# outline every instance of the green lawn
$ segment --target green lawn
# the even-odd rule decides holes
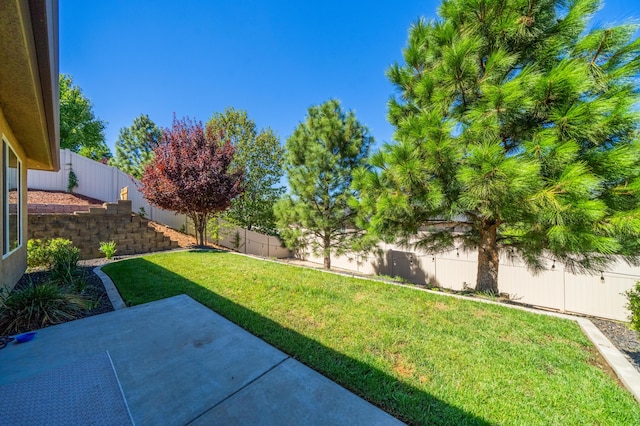
[[[597,352],[574,322],[497,306],[442,296],[372,281],[351,278],[219,252],[194,251],[151,255],[110,264],[102,268],[114,281],[125,301],[135,305],[184,293],[404,421],[416,424],[572,424],[625,425],[640,424],[640,408],[631,395],[595,364]]]

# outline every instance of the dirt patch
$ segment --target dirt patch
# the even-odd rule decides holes
[[[103,201],[77,194],[55,191],[29,190],[27,194],[28,198],[28,213],[36,215],[41,214],[71,214],[77,211],[88,211],[92,207],[102,207]]]
[[[599,368],[616,381],[621,388],[625,389],[624,385],[615,372],[600,353],[597,348],[593,347],[589,347],[585,349],[589,352],[590,356],[588,360],[589,364],[590,364]]]
[[[196,238],[195,237],[178,231],[165,225],[156,222],[150,221],[148,225],[157,231],[165,234],[172,240],[177,242],[181,248],[192,248],[197,246]]]
[[[195,248],[199,247],[196,239],[194,236],[181,232],[162,224],[153,221],[149,221],[149,226],[157,231],[162,233],[169,237],[172,240],[178,242],[180,248]],[[205,247],[225,251],[229,251],[229,249],[212,243],[207,243]]]

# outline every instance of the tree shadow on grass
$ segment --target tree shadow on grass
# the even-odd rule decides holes
[[[150,280],[154,289],[137,288],[132,284],[120,285],[119,290],[127,302],[129,297],[135,300],[137,294],[153,294],[153,299],[157,300],[182,294],[186,294],[236,324],[322,374],[401,420],[410,424],[447,425],[491,425],[487,421],[465,411],[393,377],[371,365],[341,353],[230,300],[175,273],[141,258],[134,258],[110,266],[106,272],[110,275],[117,286],[121,283],[132,283],[137,275],[144,274],[150,277],[163,277],[162,280]],[[198,250],[194,253],[212,253]],[[158,287],[163,287],[165,291],[158,291]],[[150,301],[148,296],[144,302]]]

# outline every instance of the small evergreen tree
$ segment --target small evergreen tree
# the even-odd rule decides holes
[[[417,246],[433,252],[455,248],[479,250],[476,290],[497,293],[500,251],[522,258],[533,271],[545,268],[545,257],[561,261],[573,269],[600,270],[618,253],[637,260],[640,213],[638,208],[640,183],[638,124],[638,78],[640,67],[640,41],[632,38],[637,26],[630,25],[586,30],[590,17],[600,8],[599,0],[494,1],[451,0],[442,2],[437,21],[420,20],[411,27],[402,65],[393,65],[387,73],[400,95],[390,100],[388,118],[395,127],[395,143],[386,145],[372,158],[373,171],[360,171],[356,187],[362,191],[361,207],[370,230],[388,239],[399,237],[406,243],[418,236]]]
[[[115,157],[110,160],[109,164],[116,167],[137,179],[141,179],[145,168],[153,159],[153,153],[159,142],[162,136],[162,131],[146,114],[142,114],[135,118],[131,126],[120,129],[119,136],[115,146]]]
[[[359,123],[352,111],[343,112],[338,100],[331,100],[323,104],[309,108],[305,122],[300,123],[286,142],[287,153],[285,167],[288,174],[290,193],[284,196],[278,203],[275,210],[281,234],[289,248],[297,248],[301,240],[310,242],[315,251],[322,251],[324,258],[325,269],[331,269],[331,253],[340,253],[348,249],[355,238],[362,232],[354,227],[355,211],[348,207],[348,200],[354,196],[351,186],[353,170],[364,164],[373,140],[367,128]]]

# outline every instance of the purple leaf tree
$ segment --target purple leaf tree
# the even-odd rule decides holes
[[[148,202],[155,206],[187,215],[193,222],[199,244],[204,247],[204,234],[207,222],[214,214],[226,210],[230,205],[232,200],[243,192],[243,171],[230,169],[235,150],[229,140],[224,140],[222,134],[209,129],[205,131],[202,122],[195,122],[187,118],[179,120],[174,117],[172,128],[163,129],[163,134],[160,144],[154,149],[155,159],[146,168],[142,181],[141,191]]]

